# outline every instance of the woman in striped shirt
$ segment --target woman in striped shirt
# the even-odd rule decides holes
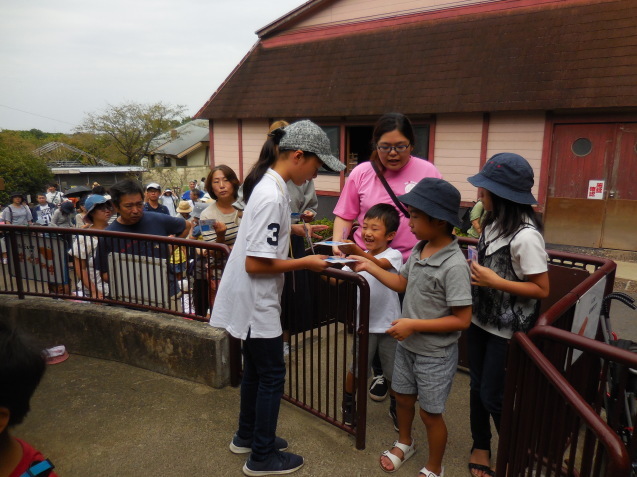
[[[205,182],[205,188],[214,201],[201,213],[200,221],[212,219],[216,221],[212,226],[203,222],[202,227],[203,240],[208,241],[222,243],[232,247],[235,241],[241,219],[237,210],[232,205],[236,200],[240,183],[235,172],[229,167],[225,165],[219,165],[211,170]]]

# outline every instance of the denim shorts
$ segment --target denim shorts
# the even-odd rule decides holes
[[[395,361],[392,385],[393,390],[401,394],[418,395],[418,401],[421,409],[432,414],[439,414],[445,411],[445,404],[450,392],[458,361],[458,347],[456,342],[450,346],[446,357],[433,357],[420,355],[412,352],[399,345],[396,349]]]
[[[378,350],[384,377],[390,382],[392,381],[393,370],[394,366],[395,353],[397,346],[397,341],[392,337],[385,333],[369,333],[368,344],[367,374],[366,379],[369,375],[369,371],[371,367],[375,352]],[[352,346],[352,353],[354,357],[354,361],[350,367],[350,371],[356,377],[358,377],[357,363],[358,361],[358,339],[355,346]]]

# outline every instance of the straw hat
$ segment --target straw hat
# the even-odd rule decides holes
[[[193,209],[192,208],[188,201],[182,200],[179,204],[177,208],[177,212],[180,213],[191,213]]]

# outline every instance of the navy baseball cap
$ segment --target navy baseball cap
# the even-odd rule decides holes
[[[519,204],[537,204],[537,201],[534,197],[531,191],[534,184],[534,173],[532,168],[526,159],[519,155],[514,153],[505,152],[496,154],[487,161],[479,173],[466,179],[474,186],[483,188],[500,197]]]
[[[423,178],[409,193],[397,197],[401,202],[422,211],[432,218],[440,219],[452,224],[456,227],[460,227],[461,223],[458,216],[461,198],[460,192],[452,185],[447,181],[437,178]]]

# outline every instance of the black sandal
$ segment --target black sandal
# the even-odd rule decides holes
[[[472,471],[476,471],[483,472],[485,476],[491,477],[495,477],[496,475],[494,471],[488,466],[480,464],[470,463],[469,462],[468,467],[469,471],[472,477],[477,477],[475,473]]]

